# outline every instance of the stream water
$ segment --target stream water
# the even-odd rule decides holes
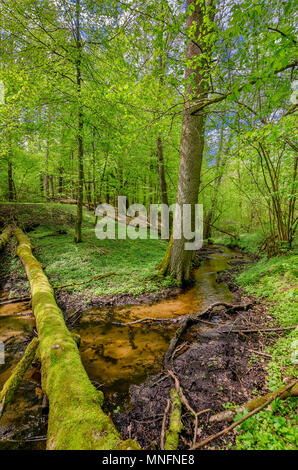
[[[214,249],[194,272],[195,280],[194,285],[177,296],[154,303],[100,309],[94,308],[83,313],[79,326],[75,331],[81,335],[80,351],[83,363],[91,381],[105,393],[105,410],[112,412],[129,405],[129,387],[133,384],[141,384],[148,377],[160,371],[162,364],[162,358],[177,327],[175,324],[158,323],[154,324],[137,323],[129,327],[112,324],[116,322],[130,322],[144,318],[173,318],[183,315],[203,312],[211,303],[219,301],[232,302],[234,297],[225,284],[217,281],[218,273],[226,269],[232,260],[245,260],[241,252],[224,247],[214,246]],[[31,368],[27,373],[16,395],[13,403],[8,407],[0,421],[0,449],[45,449],[46,417],[42,414],[40,382],[40,375],[37,368]],[[0,389],[23,354],[25,342],[35,325],[34,318],[27,302],[21,302],[13,304],[0,305],[0,341],[5,341],[5,364],[0,364]],[[5,298],[3,293],[0,300]]]

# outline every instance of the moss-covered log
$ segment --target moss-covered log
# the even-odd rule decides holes
[[[179,440],[179,435],[182,429],[181,414],[182,405],[180,395],[175,389],[171,389],[170,395],[171,397],[171,411],[169,427],[166,433],[165,442],[165,447],[164,445],[165,450],[176,450],[178,446]]]
[[[11,236],[12,232],[11,226],[7,226],[3,231],[0,236],[0,251],[2,251],[9,240],[10,236]]]
[[[263,396],[255,398],[240,406],[234,409],[226,410],[222,412],[216,414],[210,417],[209,421],[210,423],[221,422],[232,422],[237,414],[246,411],[250,412],[258,408],[272,398],[272,402],[277,396],[281,399],[285,399],[289,397],[298,397],[298,382],[294,382],[292,387],[286,386],[279,389],[274,392],[270,392]]]
[[[104,397],[102,391],[97,391],[91,383],[83,366],[77,346],[73,336],[67,328],[61,311],[55,301],[53,290],[39,263],[33,255],[29,238],[17,227],[14,232],[19,243],[17,252],[25,268],[30,282],[33,311],[35,315],[40,344],[39,351],[42,368],[42,387],[49,400],[49,413],[47,449],[86,450],[139,449],[138,444],[132,440],[123,441],[111,420],[101,409]]]
[[[27,347],[24,355],[20,362],[17,365],[9,378],[5,383],[0,394],[0,419],[8,404],[12,401],[13,397],[21,382],[27,370],[33,361],[35,356],[38,345],[38,339],[34,338]]]

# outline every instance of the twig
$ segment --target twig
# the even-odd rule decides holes
[[[204,413],[210,411],[210,408],[202,410],[198,412],[197,412],[192,408],[183,392],[178,379],[173,372],[174,371],[168,370],[168,374],[171,376],[175,383],[176,392],[180,394],[182,404],[187,408],[194,417],[194,430],[193,445],[195,444],[197,436],[198,419],[198,415],[199,416]]]
[[[164,450],[165,440],[166,424],[171,404],[171,400],[167,398],[167,402],[164,413],[163,418],[162,426],[161,431],[161,435],[160,444],[161,450]]]
[[[269,354],[259,351],[253,350],[254,349],[249,349],[247,348],[248,351],[255,354],[259,354],[260,355],[268,358],[272,358],[273,357]]]
[[[298,327],[298,324],[296,324],[291,326],[285,327],[268,328],[252,329],[240,329],[236,330],[236,329],[225,330],[221,330],[220,333],[250,333],[261,332],[280,331],[289,330],[294,329]]]
[[[31,299],[31,297],[30,296],[26,296],[24,297],[20,297],[9,299],[2,301],[0,301],[0,306],[3,305],[14,303],[16,303],[26,301],[30,301]]]

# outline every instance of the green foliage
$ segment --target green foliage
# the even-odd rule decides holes
[[[84,211],[83,242],[78,244],[73,244],[73,231],[72,222],[76,210],[75,206],[67,205],[51,204],[45,205],[39,204],[34,209],[36,216],[33,222],[41,224],[28,234],[33,244],[36,256],[46,267],[46,273],[52,285],[60,285],[75,282],[85,282],[81,285],[67,287],[68,292],[83,293],[85,298],[92,295],[110,295],[126,293],[136,295],[155,291],[173,285],[173,280],[169,278],[159,277],[155,268],[166,250],[167,242],[162,240],[108,240],[99,240],[95,237],[94,228],[94,217],[89,211]],[[24,277],[23,269],[16,257],[10,257],[4,268],[19,279],[14,286],[22,285]],[[20,225],[32,217],[32,205],[22,205],[19,216]],[[90,280],[95,276],[115,271],[116,275],[94,281]],[[47,236],[57,229],[57,220],[59,220],[59,229],[66,229],[67,233],[53,236]]]
[[[297,405],[297,400],[293,399],[285,401],[277,398],[270,406],[270,410],[263,410],[253,417],[249,418],[240,425],[241,433],[236,436],[237,450],[297,450],[298,440],[297,428],[298,422],[296,411]],[[239,415],[235,419],[239,419]]]
[[[298,324],[297,299],[297,257],[293,253],[286,256],[279,256],[268,260],[264,258],[237,277],[237,282],[249,293],[261,297],[265,297],[270,303],[270,313],[275,320],[277,325],[290,326]],[[296,449],[298,444],[297,425],[297,411],[298,398],[291,398],[286,400],[277,399],[266,409],[242,423],[238,429],[239,433],[236,439],[238,449],[256,449],[267,450]],[[267,379],[270,390],[275,390],[284,384],[284,379],[298,377],[297,363],[298,327],[283,334],[267,351],[272,357],[267,367],[268,373]]]

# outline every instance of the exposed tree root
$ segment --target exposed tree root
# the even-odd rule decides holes
[[[259,405],[254,408],[240,419],[218,433],[211,436],[192,446],[191,450],[199,449],[205,446],[210,442],[219,437],[228,433],[240,424],[252,416],[260,411],[268,405],[277,398],[282,396],[286,393],[293,388],[298,391],[298,381],[291,383],[275,392],[269,394],[264,397],[260,397],[259,399],[253,400],[251,402],[259,400]]]
[[[138,449],[139,447],[136,441],[130,440],[123,441],[111,420],[102,410],[103,394],[92,385],[82,364],[78,348],[73,336],[67,328],[61,311],[56,304],[53,290],[39,263],[33,255],[29,238],[17,227],[14,232],[19,243],[17,253],[23,264],[30,282],[32,301],[32,306],[40,342],[39,351],[41,361],[42,381],[42,387],[49,400],[48,436],[47,445],[47,450],[89,450]]]
[[[30,301],[31,299],[31,297],[27,296],[23,296],[25,297],[20,297],[8,299],[1,301],[0,302],[0,306],[3,305],[5,305],[13,303],[18,303],[26,301]]]
[[[3,231],[0,236],[0,251],[2,251],[9,240],[9,239],[12,234],[12,229],[10,225],[9,224]]]
[[[12,401],[13,397],[21,382],[27,370],[33,361],[36,353],[39,342],[37,338],[34,338],[27,347],[24,355],[20,362],[16,366],[11,375],[4,385],[0,394],[0,419],[8,404]]]
[[[165,409],[163,419],[161,433],[160,446],[161,450],[164,450],[165,448],[165,438],[166,426],[169,410],[170,412],[171,404],[171,400],[169,399],[167,399],[167,403]]]
[[[194,324],[200,321],[201,317],[206,315],[210,313],[215,307],[219,306],[223,306],[229,311],[234,311],[246,309],[253,304],[250,302],[246,304],[238,305],[230,304],[223,302],[215,302],[203,312],[199,314],[185,317],[181,325],[177,330],[174,336],[171,341],[168,349],[164,357],[164,364],[165,368],[169,368],[172,356],[176,348],[177,344],[179,340],[182,335],[190,325]]]
[[[168,374],[171,376],[175,383],[175,388],[177,392],[180,395],[182,404],[186,407],[189,412],[193,415],[194,419],[194,428],[193,445],[195,444],[197,439],[198,423],[198,417],[202,414],[207,412],[211,410],[209,408],[207,409],[201,410],[197,412],[191,407],[186,397],[183,392],[178,379],[175,375],[171,370],[167,370]]]
[[[298,327],[298,324],[286,327],[279,327],[252,329],[245,329],[247,328],[239,329],[227,329],[229,330],[219,329],[215,330],[215,332],[222,333],[250,333],[267,332],[284,331],[294,329]]]

